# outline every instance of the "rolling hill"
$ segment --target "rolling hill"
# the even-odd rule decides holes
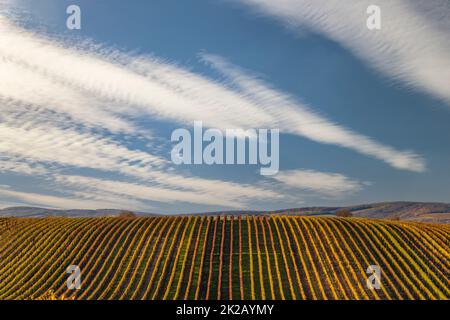
[[[409,202],[402,202],[388,202],[339,207],[313,207],[295,208],[272,211],[231,211],[190,213],[196,215],[213,215],[228,214],[232,215],[247,214],[257,215],[264,214],[279,214],[290,215],[313,216],[334,216],[338,210],[348,209],[354,216],[375,219],[396,219],[412,221],[443,223],[450,223],[450,204],[445,203]],[[112,209],[103,209],[91,210],[73,209],[69,210],[57,209],[51,209],[35,207],[10,207],[8,208],[0,209],[0,217],[49,217],[53,216],[72,217],[87,217],[118,216],[122,210]],[[155,213],[137,212],[138,215],[145,216],[159,216]]]
[[[450,268],[450,226],[442,224],[373,220],[357,218],[309,217],[274,215],[224,216],[188,216],[121,218],[113,217],[91,218],[0,218],[0,299],[36,299],[50,295],[59,298],[88,299],[450,299],[450,286],[448,277]],[[66,270],[69,265],[77,265],[81,270],[81,289],[69,290],[66,284],[68,276]],[[366,286],[367,268],[375,264],[381,268],[380,290],[370,289]]]

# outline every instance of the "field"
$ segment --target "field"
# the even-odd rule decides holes
[[[450,227],[446,225],[350,218],[322,218],[283,216],[187,216],[179,217],[117,218],[0,218],[0,299],[36,299],[49,294],[58,297],[81,299],[450,299],[449,273],[450,265]],[[68,290],[66,281],[69,276],[66,270],[69,265],[78,265],[81,270],[81,290]],[[369,265],[378,265],[381,269],[381,288],[377,290],[367,288],[366,280],[370,275],[365,272]]]

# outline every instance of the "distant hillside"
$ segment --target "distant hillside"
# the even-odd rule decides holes
[[[334,216],[336,212],[343,209],[347,209],[356,217],[362,217],[376,219],[396,219],[414,221],[444,223],[450,223],[450,204],[442,203],[410,202],[382,202],[384,203],[365,204],[343,207],[309,207],[285,209],[272,211],[240,211],[242,210],[213,212],[192,213],[192,215],[206,215],[229,214],[236,215],[247,214],[251,215],[272,214],[301,215],[304,216]],[[14,216],[17,217],[49,217],[53,216],[84,217],[117,216],[123,210],[111,209],[104,209],[90,210],[74,209],[68,210],[50,209],[35,207],[9,207],[11,208],[0,209],[0,217]],[[137,212],[138,215],[149,216],[154,216],[159,214],[151,213]]]
[[[385,202],[381,203],[367,204],[343,207],[313,207],[289,209],[270,212],[272,213],[276,213],[300,215],[335,215],[336,212],[343,209],[349,210],[353,216],[376,219],[396,219],[412,221],[446,223],[450,223],[450,204],[442,203],[408,202]]]
[[[442,203],[432,203],[410,202],[387,202],[385,203],[379,203],[368,205],[364,205],[349,207],[348,208],[355,216],[371,218],[400,218],[400,220],[408,220],[434,222],[450,223],[450,204]]]
[[[342,207],[310,207],[294,208],[270,211],[231,211],[221,212],[223,214],[276,214],[293,215],[310,216],[334,216],[338,210],[346,209],[350,211],[354,217],[361,217],[375,219],[396,219],[423,222],[450,223],[450,204],[442,203],[410,202],[385,202],[381,203],[365,204]],[[215,215],[220,212],[208,212],[209,213],[199,213],[202,215]]]
[[[55,216],[78,217],[91,217],[112,216],[116,216],[123,210],[109,209],[86,210],[80,209],[62,210],[56,209],[52,209],[36,207],[8,207],[10,208],[0,209],[0,216],[6,217],[10,216],[21,217],[48,217]]]

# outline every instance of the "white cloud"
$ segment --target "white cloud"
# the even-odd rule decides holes
[[[331,0],[235,0],[249,6],[260,13],[277,18],[287,26],[301,33],[307,28],[322,34],[338,42],[369,64],[373,68],[390,77],[403,82],[408,86],[414,87],[446,101],[450,106],[450,39],[448,35],[450,28],[450,7],[447,0],[380,0],[376,1],[366,0],[353,1]],[[366,26],[366,8],[372,4],[376,4],[381,8],[382,28],[378,31],[371,31]]]
[[[64,197],[48,195],[38,193],[17,191],[9,188],[0,187],[0,196],[18,200],[28,205],[36,205],[54,208],[79,209],[88,209],[111,208],[133,208],[138,209],[145,207],[137,201],[110,197],[109,199],[94,200],[90,200],[80,197]]]
[[[44,111],[49,110],[68,117],[73,121],[81,123],[85,126],[95,128],[104,128],[112,132],[119,132],[132,133],[138,131],[130,122],[120,118],[114,114],[113,104],[108,105],[110,110],[105,109],[106,103],[94,97],[89,97],[81,92],[71,88],[61,83],[48,78],[40,74],[31,68],[26,67],[20,63],[15,63],[5,58],[0,64],[0,84],[0,95],[2,103],[2,112],[15,112],[22,111],[21,115],[22,117],[30,115],[24,112],[25,106],[30,112],[30,106],[41,110],[35,110],[33,116]],[[48,120],[55,121],[55,114],[48,114]],[[3,113],[3,119],[6,115]]]
[[[0,153],[4,155],[8,155],[32,161],[52,163],[56,163],[62,165],[86,168],[92,168],[107,171],[117,171],[126,173],[133,172],[137,174],[151,170],[154,166],[158,166],[164,163],[164,160],[145,152],[135,150],[131,150],[106,137],[98,136],[91,133],[81,133],[72,129],[63,129],[50,126],[39,126],[33,123],[31,126],[26,123],[19,127],[14,127],[0,124]]]
[[[303,104],[254,77],[243,72],[217,56],[203,56],[216,68],[228,76],[232,85],[225,84],[151,57],[139,57],[87,44],[75,48],[64,42],[50,39],[19,28],[0,15],[0,102],[2,106],[0,117],[0,171],[12,171],[24,174],[43,175],[58,188],[65,186],[63,197],[2,189],[0,194],[30,203],[58,207],[97,207],[107,205],[145,207],[145,201],[184,202],[239,208],[245,207],[258,201],[281,201],[285,196],[269,183],[249,184],[195,177],[177,172],[168,161],[147,151],[129,149],[122,140],[114,138],[117,133],[149,139],[148,130],[139,127],[135,118],[151,116],[155,119],[164,119],[191,126],[194,120],[202,120],[205,126],[221,128],[268,128],[279,127],[281,131],[303,136],[318,142],[342,146],[379,159],[396,168],[414,171],[424,171],[425,164],[419,156],[412,152],[400,151],[349,130],[322,117]],[[59,172],[69,168],[88,168],[119,176],[123,179],[133,179],[133,183],[96,178],[65,175]]]
[[[0,27],[4,32],[0,38],[0,51],[3,58],[2,64],[14,63],[21,67],[25,66],[38,77],[44,76],[49,80],[65,86],[71,90],[78,89],[80,96],[88,96],[98,98],[97,105],[104,101],[110,101],[114,104],[113,113],[139,114],[145,113],[158,117],[180,122],[191,126],[194,120],[202,120],[205,126],[221,128],[268,128],[279,126],[282,131],[301,135],[322,143],[336,144],[382,160],[397,168],[415,171],[423,171],[425,167],[423,160],[412,152],[399,151],[389,146],[376,142],[370,138],[353,132],[320,116],[286,94],[282,93],[255,79],[233,69],[232,65],[218,62],[218,58],[207,57],[217,67],[228,73],[243,89],[236,90],[215,81],[152,58],[136,57],[113,51],[106,53],[98,50],[94,54],[92,47],[86,50],[68,49],[65,44],[39,37],[19,29],[4,19],[0,23]],[[89,107],[95,108],[96,103],[88,103]],[[43,84],[38,79],[29,82]],[[109,119],[106,123],[115,123]],[[66,100],[66,94],[62,99]]]
[[[368,155],[383,161],[396,168],[420,172],[425,171],[425,162],[420,156],[411,151],[400,151],[378,142],[371,138],[357,133],[331,121],[315,112],[305,104],[282,92],[272,88],[261,80],[246,73],[217,55],[203,54],[202,58],[229,78],[231,82],[239,87],[243,95],[247,96],[273,117],[273,126],[283,128],[283,132],[287,132],[306,137],[317,142],[337,145],[351,149],[363,154]]]
[[[327,197],[342,197],[362,190],[367,183],[363,183],[341,174],[333,173],[320,172],[312,170],[291,170],[281,172],[273,178],[289,187],[308,191]]]
[[[0,173],[5,172],[11,172],[28,175],[43,175],[49,173],[46,167],[39,163],[28,163],[23,161],[23,159],[11,157],[6,157],[0,156]]]
[[[95,199],[97,200],[102,199],[106,196],[119,197],[127,197],[140,200],[149,201],[155,201],[168,203],[181,202],[187,202],[202,205],[210,205],[235,208],[241,208],[245,207],[245,200],[249,198],[253,200],[268,198],[276,199],[282,197],[275,192],[244,185],[242,186],[220,181],[210,181],[211,185],[203,185],[204,182],[209,182],[202,179],[193,179],[188,181],[174,177],[180,182],[185,182],[186,185],[175,183],[171,186],[178,186],[178,189],[170,189],[158,186],[149,186],[141,184],[79,176],[58,176],[56,181],[65,186],[78,189],[75,194],[82,197]],[[240,199],[239,195],[244,195]],[[170,176],[166,177],[170,180]],[[164,182],[168,182],[165,178]]]
[[[45,127],[13,128],[0,125],[0,153],[9,155],[16,158],[3,159],[0,163],[0,170],[6,170],[28,174],[40,175],[47,174],[48,178],[60,183],[76,182],[71,178],[58,174],[54,168],[51,172],[44,170],[43,164],[67,167],[90,168],[108,172],[119,173],[133,178],[137,183],[132,184],[108,181],[110,187],[101,189],[105,192],[109,189],[112,194],[118,189],[123,188],[122,194],[144,200],[140,194],[145,193],[147,200],[170,202],[179,201],[200,204],[208,204],[229,207],[244,206],[245,201],[253,201],[257,199],[280,199],[281,195],[267,188],[235,183],[219,180],[191,177],[163,171],[165,160],[140,151],[132,151],[104,137],[97,137],[91,134],[84,134],[71,130],[63,130],[51,127]],[[102,180],[77,177],[76,183],[84,182],[83,190],[90,190],[89,183],[105,186],[106,182]],[[105,199],[106,193],[103,193],[101,199]],[[158,186],[148,186],[149,182]],[[136,193],[141,188],[141,193]]]

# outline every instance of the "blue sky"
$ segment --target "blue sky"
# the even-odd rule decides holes
[[[0,0],[0,67],[2,112],[0,116],[0,206],[33,205],[64,208],[127,208],[132,210],[167,213],[233,209],[270,209],[316,205],[337,205],[399,200],[450,202],[450,42],[448,38],[450,9],[446,1],[379,1],[383,27],[378,31],[369,31],[365,25],[367,1],[349,4],[341,1],[246,0],[238,1],[55,1]],[[280,128],[280,172],[275,176],[263,177],[255,165],[175,165],[170,161],[171,133],[176,128],[192,129],[193,120],[201,120],[209,128]],[[66,9],[71,3],[81,7],[81,30],[68,30]]]

